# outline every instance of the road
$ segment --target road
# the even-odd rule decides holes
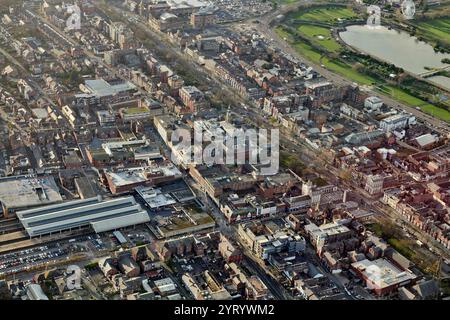
[[[283,39],[270,26],[277,16],[285,14],[290,11],[295,10],[301,6],[312,2],[313,1],[304,0],[295,3],[282,5],[276,10],[256,19],[254,19],[244,23],[239,23],[234,27],[239,30],[246,29],[256,29],[256,31],[265,37],[270,42],[299,61],[312,67],[323,76],[337,85],[350,85],[355,83],[333,72],[304,58],[298,51],[293,48]],[[375,90],[371,87],[363,87],[362,89],[372,95],[375,95],[381,98],[385,104],[394,107],[399,108],[412,114],[417,118],[434,127],[434,129],[442,134],[446,135],[450,134],[450,125],[423,112],[415,108],[400,102]],[[257,19],[260,23],[254,23]]]
[[[383,213],[387,217],[388,217],[393,221],[399,226],[406,229],[408,233],[414,235],[416,239],[428,245],[433,251],[433,254],[437,260],[440,255],[450,261],[450,254],[448,249],[431,237],[407,221],[406,221],[404,217],[398,214],[393,213],[391,208],[378,201],[374,205],[378,211]]]
[[[263,282],[267,286],[269,290],[277,300],[293,300],[292,296],[288,294],[284,287],[275,279],[270,275],[268,273],[259,263],[255,261],[252,255],[244,252],[244,256],[243,263],[246,268],[252,273],[257,275]]]

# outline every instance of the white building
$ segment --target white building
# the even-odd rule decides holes
[[[386,118],[381,121],[380,124],[380,128],[384,130],[386,132],[390,132],[397,129],[404,129],[411,125],[416,124],[416,117],[410,114],[402,113],[401,114],[397,114]]]
[[[380,194],[383,189],[384,177],[385,176],[377,174],[379,175],[370,175],[368,176],[366,181],[365,190],[371,195]]]
[[[27,290],[27,295],[29,300],[49,300],[39,284],[33,284],[35,283],[28,285]]]
[[[378,110],[382,107],[383,103],[383,101],[379,98],[375,96],[371,96],[371,97],[366,98],[364,103],[364,107],[372,111]]]

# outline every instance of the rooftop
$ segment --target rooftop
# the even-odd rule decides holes
[[[96,79],[94,80],[86,80],[84,86],[89,92],[99,97],[102,97],[117,94],[126,91],[130,90],[135,89],[135,86],[131,83],[127,81],[112,84],[102,79]]]
[[[175,201],[171,195],[162,192],[161,189],[150,188],[142,187],[137,187],[136,190],[140,196],[141,196],[151,209],[153,209],[174,204],[177,202]]]
[[[136,201],[132,196],[126,197],[116,198],[112,200],[104,201],[99,197],[73,201],[17,212],[19,220],[30,237],[49,234],[81,227],[91,226],[95,232],[102,232],[116,229],[132,225],[144,223],[150,220],[148,215]]]
[[[406,281],[412,280],[416,278],[414,274],[409,271],[403,271],[394,265],[386,259],[381,258],[373,261],[367,260],[367,259],[353,263],[352,266],[355,269],[359,270],[367,280],[369,282],[376,288],[380,289],[399,284],[403,283]]]
[[[12,176],[14,177],[0,178],[0,202],[9,209],[24,208],[61,202],[63,200],[53,177],[20,176]]]
[[[194,0],[167,0],[167,2],[170,6],[172,8],[192,7],[196,7],[196,8],[200,7],[204,7],[208,4],[207,3],[206,1]]]
[[[116,186],[123,186],[136,183],[144,182],[150,180],[152,176],[181,177],[181,173],[177,167],[172,164],[166,164],[168,165],[150,166],[142,167],[128,168],[118,171],[109,171],[105,173],[111,179],[112,183]]]

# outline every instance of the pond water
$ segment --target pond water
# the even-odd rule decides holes
[[[395,30],[390,30],[386,27],[382,26],[374,28],[363,25],[348,26],[346,31],[340,33],[340,36],[343,41],[354,48],[381,60],[391,63],[409,72],[416,74],[420,74],[429,71],[427,68],[436,68],[440,69],[450,65],[442,63],[442,59],[446,58],[450,58],[450,54],[436,53],[431,45],[420,41],[416,38],[403,31]],[[450,89],[448,78],[444,77],[433,77],[429,79]]]

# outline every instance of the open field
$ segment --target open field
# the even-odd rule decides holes
[[[291,18],[302,20],[305,20],[313,22],[321,22],[325,23],[336,24],[342,20],[353,19],[358,17],[356,13],[351,9],[343,7],[327,7],[325,8],[318,8],[307,10],[301,11],[297,13],[292,15]]]
[[[429,39],[431,38],[436,41],[436,40],[445,42],[450,45],[450,17],[445,18],[439,18],[431,20],[422,21],[414,24],[418,29],[417,34],[421,36],[425,39]]]
[[[301,25],[297,30],[302,34],[310,39],[314,44],[321,46],[325,49],[330,52],[336,52],[343,47],[332,37],[331,31],[327,28],[309,25]]]
[[[381,86],[377,89],[383,93],[389,95],[395,99],[411,106],[418,107],[423,111],[433,116],[441,119],[448,122],[450,121],[450,112],[442,108],[437,107],[427,102],[410,95],[402,90],[392,86]]]

